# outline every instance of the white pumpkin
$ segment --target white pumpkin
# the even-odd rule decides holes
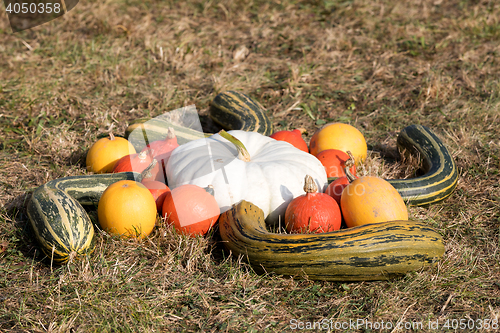
[[[228,210],[232,205],[244,200],[251,202],[263,210],[268,222],[274,224],[278,221],[279,215],[283,218],[288,203],[294,198],[303,194],[304,181],[305,175],[310,175],[316,182],[320,191],[324,191],[328,184],[325,169],[319,160],[314,156],[296,148],[287,142],[279,141],[255,132],[237,131],[228,131],[228,133],[240,140],[250,155],[250,161],[245,161],[238,151],[235,145],[218,134],[206,138],[195,140],[180,146],[173,151],[166,167],[166,171],[169,188],[174,188],[184,184],[193,184],[203,187],[210,185],[214,186],[215,198],[222,212]]]

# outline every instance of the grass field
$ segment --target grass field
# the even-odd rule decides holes
[[[460,322],[470,325],[464,331],[500,331],[500,59],[500,2],[489,0],[419,0],[402,2],[393,0],[279,1],[174,1],[81,1],[71,12],[52,22],[12,35],[4,9],[0,15],[0,259],[0,332],[284,332],[315,323],[322,330],[358,332],[427,332],[460,330]],[[296,280],[286,276],[256,275],[245,261],[225,253],[218,238],[185,239],[160,224],[145,242],[122,241],[98,232],[95,252],[87,259],[59,267],[47,264],[32,237],[24,207],[33,189],[54,178],[85,174],[85,153],[94,141],[110,129],[121,135],[132,119],[157,115],[193,103],[203,116],[216,93],[230,89],[242,91],[259,101],[268,110],[276,129],[307,128],[307,141],[323,123],[338,121],[352,124],[363,132],[373,153],[366,163],[366,171],[387,177],[412,177],[415,167],[379,157],[394,152],[397,132],[409,124],[423,124],[433,129],[452,152],[460,173],[458,188],[448,200],[428,207],[409,207],[411,219],[426,221],[442,234],[447,252],[437,267],[416,272],[391,281],[342,283]]]

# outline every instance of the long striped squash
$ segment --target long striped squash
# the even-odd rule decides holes
[[[57,264],[64,264],[73,258],[77,258],[87,254],[93,250],[94,227],[83,206],[97,204],[102,193],[111,184],[120,180],[133,180],[138,177],[138,173],[125,172],[123,173],[80,176],[73,176],[52,180],[37,188],[33,193],[27,207],[27,212],[31,226],[40,247],[47,257]]]
[[[280,234],[267,231],[262,210],[251,203],[243,201],[221,215],[219,222],[220,235],[226,247],[238,256],[243,255],[257,272],[264,272],[297,277],[306,277],[311,280],[342,281],[355,281],[384,280],[426,267],[435,265],[444,254],[444,247],[441,236],[425,223],[409,221],[396,221],[366,225],[322,234]]]

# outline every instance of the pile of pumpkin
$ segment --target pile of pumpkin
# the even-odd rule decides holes
[[[158,212],[169,225],[173,225],[176,231],[190,236],[205,235],[215,225],[221,213],[243,199],[253,202],[263,210],[268,221],[275,226],[279,223],[290,233],[318,233],[340,230],[343,220],[347,228],[373,223],[408,219],[407,208],[399,193],[389,182],[374,176],[356,177],[356,168],[367,158],[367,147],[365,139],[360,131],[351,125],[339,123],[329,123],[312,135],[309,148],[302,136],[303,130],[279,131],[268,137],[258,133],[238,131],[220,132],[212,137],[218,145],[211,144],[213,155],[228,153],[226,157],[210,159],[205,150],[195,141],[180,146],[172,129],[164,140],[151,142],[139,153],[127,139],[112,136],[98,140],[89,150],[86,159],[87,170],[96,173],[104,173],[132,171],[140,173],[139,179],[117,181],[105,190],[98,203],[98,221],[102,229],[113,235],[143,238],[149,235],[154,228]],[[239,181],[240,172],[247,172],[249,161],[257,161],[262,169],[275,174],[270,176],[275,180],[253,178],[247,180],[245,184],[230,187]],[[284,191],[283,186],[297,173],[302,178],[301,189],[287,187]],[[240,167],[233,167],[231,163],[239,159]],[[213,177],[215,171],[219,171],[219,181]],[[261,157],[264,145],[268,156]],[[261,187],[270,188],[268,194]],[[276,184],[267,184],[268,181],[276,181]],[[221,162],[219,168],[212,165]]]

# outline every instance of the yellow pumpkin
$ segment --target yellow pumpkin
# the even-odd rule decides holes
[[[342,190],[341,200],[341,210],[347,227],[352,227],[366,224],[391,221],[400,220],[408,220],[408,213],[406,205],[398,191],[388,182],[381,178],[373,176],[365,176],[354,180]]]
[[[137,153],[132,144],[124,138],[116,137],[110,133],[109,138],[102,138],[93,144],[86,156],[86,163],[87,171],[98,173],[111,173],[118,160],[127,155],[133,154]]]
[[[351,151],[355,159],[356,164],[359,165],[367,158],[367,146],[366,141],[362,133],[356,128],[348,124],[340,123],[330,123],[322,127],[322,128],[315,132],[310,141],[309,150],[310,148],[310,153],[316,156],[322,151],[330,149],[336,149],[344,152]]]
[[[98,220],[102,229],[113,235],[117,235],[123,237],[129,237],[144,238],[151,233],[155,225],[157,213],[157,209],[155,199],[149,190],[141,183],[131,180],[124,180],[111,184],[103,193],[98,204]]]

